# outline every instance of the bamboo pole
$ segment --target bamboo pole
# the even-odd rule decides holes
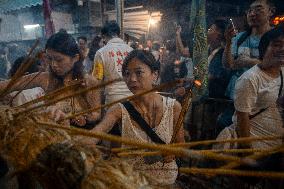
[[[68,116],[62,120],[62,121],[74,118],[78,116],[90,113],[95,111],[101,109],[112,106],[115,104],[127,101],[147,94],[153,92],[163,89],[168,88],[173,86],[181,80],[178,80],[164,84],[161,85],[150,90],[145,91],[134,95],[117,100],[110,103],[99,106],[82,111],[78,113],[76,113],[72,115]]]
[[[223,153],[232,153],[236,154],[241,153],[252,153],[266,151],[263,149],[234,149],[218,150],[213,149],[209,150],[197,150],[195,151],[202,152],[206,152]],[[136,156],[151,156],[163,154],[162,153],[161,151],[146,152],[144,151],[140,151],[136,150],[138,151],[124,152],[118,153],[117,155],[121,157]]]
[[[0,94],[0,98],[1,98],[6,95],[9,91],[14,85],[24,74],[29,67],[34,63],[30,58],[33,52],[38,45],[39,43],[39,39],[37,39],[32,47],[29,52],[23,63],[16,72],[14,76],[11,79],[8,84],[5,88]]]
[[[176,141],[177,135],[179,131],[183,126],[184,120],[187,112],[190,106],[191,102],[192,93],[191,90],[189,90],[186,95],[184,99],[182,105],[183,103],[182,108],[180,114],[175,127],[174,128],[173,135],[170,143],[174,143]]]
[[[278,146],[270,149],[266,149],[261,152],[247,156],[247,158],[256,160],[263,157],[270,155],[274,153],[280,152],[284,152],[284,147],[283,147],[284,145],[280,146]],[[228,164],[221,167],[219,168],[224,169],[232,169],[237,167],[241,165],[241,163],[240,162],[236,163],[237,162],[232,162]]]
[[[234,161],[243,163],[248,164],[252,164],[256,163],[247,158],[242,158],[225,155],[216,154],[211,152],[198,152],[193,150],[189,150],[181,148],[175,148],[165,145],[160,145],[138,141],[133,139],[129,139],[98,132],[94,132],[86,131],[82,129],[67,127],[57,124],[48,123],[37,121],[37,124],[43,126],[55,128],[64,130],[74,135],[78,135],[97,138],[102,140],[106,140],[132,146],[136,146],[142,149],[147,149],[154,150],[163,151],[164,154],[169,155],[169,154],[178,156],[179,157],[186,157],[198,159],[203,158],[213,159],[223,161]]]
[[[244,137],[235,139],[219,140],[209,140],[199,141],[184,143],[178,143],[168,144],[169,146],[176,147],[180,147],[189,148],[200,145],[207,145],[223,143],[245,143],[254,141],[258,141],[273,140],[283,139],[284,137],[279,135],[280,136],[272,136],[254,137]],[[111,150],[113,151],[111,152],[116,152],[116,153],[124,151],[133,150],[136,148],[115,148]]]
[[[216,175],[222,175],[237,176],[252,177],[271,178],[275,178],[279,179],[284,178],[284,174],[283,172],[279,172],[259,171],[245,171],[226,169],[217,169],[199,168],[180,168],[179,171],[181,173],[193,174]]]
[[[50,101],[44,104],[40,104],[37,106],[31,107],[26,109],[22,111],[20,111],[15,114],[16,116],[22,114],[24,114],[31,111],[38,109],[42,107],[45,107],[56,103],[57,102],[67,99],[72,97],[77,96],[83,93],[85,93],[89,91],[98,89],[111,84],[115,82],[119,81],[122,79],[118,79],[110,81],[109,81],[89,88],[83,89],[79,91],[69,95],[53,100]]]

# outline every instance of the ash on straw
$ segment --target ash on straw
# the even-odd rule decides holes
[[[75,145],[70,142],[66,142],[64,143],[52,144],[43,150],[32,165],[30,170],[33,175],[36,175],[37,179],[44,188],[61,189],[73,188],[76,189],[102,189],[113,188],[130,189],[134,188],[141,189],[149,189],[151,188],[143,175],[133,170],[133,168],[121,159],[103,160],[101,157],[100,152],[92,147],[88,147],[84,145]]]

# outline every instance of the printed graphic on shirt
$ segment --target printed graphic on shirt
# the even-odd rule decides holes
[[[104,69],[102,61],[99,59],[100,60],[96,60],[95,65],[94,71],[93,72],[93,76],[99,80],[102,80],[104,76]]]
[[[128,54],[128,52],[127,51],[123,52],[119,50],[117,51],[113,50],[109,52],[108,53],[109,57],[113,59],[118,72],[121,73],[122,71],[122,66],[124,59]]]

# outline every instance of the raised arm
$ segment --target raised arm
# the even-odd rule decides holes
[[[225,68],[232,69],[234,65],[234,58],[232,54],[232,38],[234,37],[235,33],[235,32],[234,28],[229,28],[231,29],[227,29],[224,34],[226,41],[225,47],[224,50],[222,59],[222,63]]]
[[[114,125],[120,121],[121,121],[122,115],[121,108],[119,104],[117,104],[109,108],[106,114],[103,119],[99,124],[95,126],[95,128],[90,131],[92,132],[100,132],[107,133],[112,129]],[[99,141],[97,138],[96,143]]]
[[[98,90],[93,90],[86,93],[87,103],[88,101],[89,108],[96,107],[98,106],[101,99],[100,95],[101,93],[101,89],[96,89]],[[87,120],[90,121],[96,121],[100,119],[101,117],[101,110],[97,110],[96,112],[93,112],[87,115]],[[88,75],[85,76],[86,80],[86,86],[89,88],[98,85],[99,81],[98,83],[92,76]]]
[[[222,59],[222,63],[225,68],[232,69],[238,69],[246,67],[251,67],[259,63],[260,61],[256,58],[251,58],[249,55],[245,54],[240,54],[237,59],[234,59],[232,51],[233,40],[232,40],[233,38],[236,34],[234,29],[232,28],[230,28],[225,31],[225,34],[226,42],[225,46]],[[236,43],[236,41],[233,42]],[[234,45],[236,45],[235,43]]]
[[[181,53],[181,55],[184,51],[184,46],[182,42],[181,35],[181,30],[182,30],[181,26],[178,26],[176,30],[176,45],[178,53]]]

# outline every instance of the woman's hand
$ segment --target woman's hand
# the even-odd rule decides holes
[[[98,142],[98,139],[92,137],[80,136],[76,136],[75,135],[74,140],[83,144],[87,146],[95,147],[97,142]]]
[[[184,87],[180,87],[175,90],[175,95],[180,96],[180,97],[184,96],[186,92]]]
[[[10,94],[8,94],[1,99],[1,104],[4,105],[10,105],[10,103],[13,98],[14,97]]]
[[[66,120],[62,122],[62,119],[63,121],[65,117],[66,119],[66,114],[55,106],[49,106],[46,111],[47,111],[48,114],[49,112],[50,119],[51,119],[58,123],[63,123],[65,125],[70,125],[69,121],[67,120]]]
[[[87,122],[85,117],[81,115],[82,116],[77,116],[76,118],[72,119],[71,120],[71,124],[75,124],[74,125],[82,127],[86,125],[86,121]]]
[[[169,156],[164,156],[163,160],[164,158],[163,163],[169,163],[175,160],[175,156],[173,155],[167,155]]]

